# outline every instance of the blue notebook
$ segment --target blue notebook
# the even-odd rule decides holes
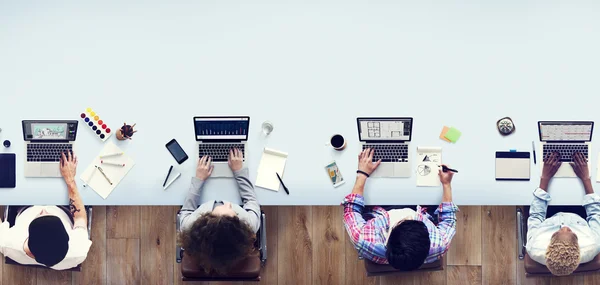
[[[0,153],[0,188],[16,188],[16,157],[14,153]]]

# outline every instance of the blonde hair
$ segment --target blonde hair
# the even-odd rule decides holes
[[[546,265],[552,274],[558,276],[562,276],[569,275],[574,272],[579,265],[580,261],[580,251],[577,239],[573,236],[570,240],[560,240],[555,236],[553,236],[546,251]]]

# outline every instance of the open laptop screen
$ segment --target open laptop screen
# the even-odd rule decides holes
[[[69,141],[74,141],[76,136],[78,122],[73,120],[22,120],[23,128],[24,141],[46,141],[50,142]]]
[[[210,140],[247,140],[249,125],[249,117],[194,117],[194,124],[196,139],[205,141]]]
[[[591,141],[594,122],[588,121],[538,121],[540,140],[545,142],[552,141]]]
[[[375,141],[379,142],[390,141],[399,142],[411,140],[412,130],[412,118],[357,118],[359,137],[359,141]]]

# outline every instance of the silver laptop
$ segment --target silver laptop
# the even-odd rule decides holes
[[[198,157],[200,158],[206,155],[211,156],[214,168],[211,177],[233,177],[233,174],[228,165],[229,151],[234,148],[241,150],[245,161],[246,155],[246,144],[248,136],[249,124],[250,117],[244,116],[238,117],[194,117],[195,138],[198,143]]]
[[[67,151],[72,151],[77,132],[78,121],[74,120],[23,120],[22,124],[25,143],[25,166],[24,173],[25,177],[61,177],[59,166],[61,154]]]
[[[371,177],[410,177],[412,172],[410,167],[408,146],[411,139],[412,132],[413,118],[357,118],[359,139],[362,143],[362,149],[371,148],[375,149],[374,154],[373,161],[383,160]]]
[[[543,170],[543,160],[554,152],[558,152],[563,163],[555,175],[555,177],[577,177],[569,162],[572,162],[572,154],[576,152],[582,153],[586,158],[588,162],[588,167],[591,173],[589,158],[589,151],[591,148],[591,144],[594,122],[590,121],[539,121],[538,125],[542,151],[542,158],[540,164]]]

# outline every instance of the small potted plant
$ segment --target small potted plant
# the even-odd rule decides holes
[[[121,140],[125,140],[127,139],[131,140],[131,138],[135,132],[137,132],[134,128],[136,124],[131,125],[127,125],[125,122],[124,124],[121,128],[117,130],[116,135],[117,139]]]

